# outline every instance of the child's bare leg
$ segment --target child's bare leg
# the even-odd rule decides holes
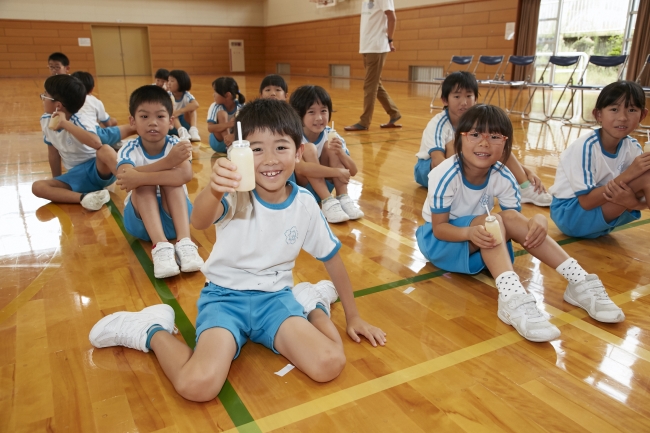
[[[326,147],[323,151],[321,155],[320,161],[321,165],[327,166],[333,168],[346,168],[340,160],[337,154]],[[348,193],[348,189],[347,184],[337,178],[333,178],[332,181],[335,187],[337,197],[338,196]]]
[[[317,313],[311,320],[316,321],[320,328],[300,317],[290,317],[282,323],[275,337],[274,347],[294,365],[313,380],[319,382],[329,382],[338,376],[344,367],[346,361],[340,336],[336,341],[333,337],[332,330]]]
[[[165,211],[171,216],[178,239],[189,238],[190,236],[190,226],[189,222],[187,202],[184,190],[182,186],[177,187],[167,186],[161,186],[162,204]]]
[[[512,172],[516,180],[519,184],[525,183],[528,179],[526,173],[521,164],[515,157],[511,154],[505,164],[508,169]]]
[[[196,127],[197,123],[197,110],[195,110],[188,112],[184,113],[184,117],[187,121],[189,123],[190,127]]]
[[[134,209],[143,222],[148,235],[154,245],[160,242],[168,242],[163,229],[156,192],[156,186],[142,186],[132,191],[131,200]]]
[[[176,117],[173,122],[174,128],[178,130],[178,129],[182,127],[182,126],[179,120],[178,121],[178,117]]]
[[[310,183],[313,189],[322,201],[330,197],[331,195],[330,191],[328,190],[326,182],[324,178],[318,178],[306,177],[306,181]],[[316,147],[312,145],[305,145],[302,158],[306,162],[315,163],[320,164],[317,153]]]
[[[492,248],[480,248],[481,256],[486,266],[494,278],[495,278],[504,273],[504,272],[513,271],[512,263],[506,245],[507,233],[502,218],[498,214],[493,216],[495,216],[500,224],[504,241]],[[485,215],[475,217],[470,226],[485,225]],[[474,253],[480,249],[478,247],[470,242],[470,253]]]
[[[151,339],[150,347],[154,352],[165,374],[182,397],[192,401],[202,402],[214,399],[220,391],[226,379],[232,361],[238,348],[231,333],[223,328],[211,328],[201,333],[195,351],[166,331],[156,332]]]
[[[119,125],[118,127],[120,131],[121,140],[122,139],[124,139],[129,136],[137,134],[136,128],[129,125]]]
[[[117,173],[117,154],[111,146],[107,145],[103,145],[96,151],[96,165],[99,175],[104,178],[108,178],[111,174],[116,175]]]
[[[82,194],[77,192],[72,191],[69,185],[55,179],[43,180],[35,181],[32,186],[32,191],[35,196],[49,200],[56,203],[80,203]]]
[[[331,340],[338,343],[342,345],[343,344],[339,333],[335,326],[327,314],[320,308],[316,308],[309,313],[308,318],[309,322],[327,337]]]

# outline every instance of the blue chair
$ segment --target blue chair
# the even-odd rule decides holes
[[[587,84],[585,81],[590,65],[608,68],[618,67],[619,69],[616,80],[620,80],[628,59],[628,55],[610,56],[605,56],[591,55],[588,62],[587,67],[585,67],[577,84],[572,84],[567,87],[571,92],[571,97],[561,117],[562,120],[568,123],[572,123],[571,121],[576,115],[575,111],[574,100],[578,90],[581,94],[580,115],[582,119],[582,124],[586,126],[596,124],[595,120],[586,119],[584,115],[584,91],[599,91],[603,89],[606,84]],[[570,117],[566,117],[570,107],[572,109]]]
[[[477,79],[479,85],[485,85],[490,86],[493,81],[498,79],[502,73],[501,68],[504,64],[503,61],[505,56],[485,56],[481,55],[478,59],[473,72],[475,76],[479,65],[482,64],[487,66],[490,72],[490,67],[496,67],[496,69],[493,69],[493,75],[491,80],[489,72],[486,79],[484,80]],[[488,94],[486,92],[486,96],[484,98],[484,103],[487,98]],[[505,69],[502,71],[505,72]],[[489,94],[489,87],[488,92]]]
[[[498,100],[498,105],[501,106],[501,94],[498,90],[503,89],[503,100],[505,105],[507,101],[506,89],[520,88],[516,96],[509,109],[506,108],[507,113],[518,114],[526,116],[529,114],[522,111],[515,111],[513,110],[523,90],[528,88],[531,78],[536,58],[536,56],[520,56],[510,55],[504,67],[501,79],[492,81],[484,99],[489,105],[496,93]],[[526,72],[524,80],[505,80],[505,71],[507,71],[509,65],[514,65],[523,67]]]
[[[553,115],[557,109],[568,86],[573,82],[573,78],[579,65],[581,55],[574,56],[550,56],[550,57],[541,74],[538,82],[529,82],[528,87],[534,90],[530,93],[528,101],[522,112],[529,112],[536,90],[542,88],[543,110],[544,119],[536,119],[529,117],[530,121],[546,121],[553,118]],[[550,72],[552,65],[560,67],[569,67],[573,66],[568,79],[564,84],[553,82],[545,82],[545,74]],[[551,92],[562,89],[560,97],[549,115],[546,105],[546,91]]]
[[[442,83],[447,76],[452,72],[451,70],[454,64],[464,66],[462,65],[466,65],[465,71],[468,71],[473,60],[474,55],[466,56],[458,56],[454,55],[456,56],[452,56],[449,64],[443,74],[443,77],[434,79],[434,83],[438,85],[435,93],[430,103],[430,109],[442,109],[444,106],[435,106],[434,101],[438,95],[441,90]]]

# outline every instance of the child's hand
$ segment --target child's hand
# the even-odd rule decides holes
[[[184,114],[180,109],[178,110],[174,110],[172,114],[173,117],[177,119],[180,115]]]
[[[234,141],[235,136],[233,135],[235,134],[227,134],[223,136],[223,140],[226,147],[230,147]]]
[[[336,153],[338,155],[342,155],[340,154],[344,153],[342,141],[337,137],[334,137],[332,140],[328,141],[328,145],[330,149]]]
[[[66,127],[71,124],[70,123],[68,119],[67,121],[65,114],[61,112],[57,111],[56,110],[53,114],[52,112],[51,118],[55,119],[59,118],[59,121],[57,129],[66,129]]]
[[[483,225],[477,225],[469,227],[469,238],[468,240],[478,247],[481,248],[492,248],[496,246],[494,238],[491,233],[487,232]]]
[[[192,154],[192,146],[190,141],[185,140],[179,142],[173,146],[170,152],[166,157],[169,161],[173,168],[179,165],[183,162],[191,158]]]
[[[535,192],[539,194],[547,192],[546,191],[546,189],[542,183],[541,179],[538,177],[534,171],[527,169],[525,169],[526,175],[528,180],[534,188]]]
[[[535,248],[541,245],[545,241],[548,230],[548,223],[545,217],[541,214],[537,214],[528,220],[528,229],[529,229],[524,242],[523,247],[527,249],[531,248]]]
[[[348,184],[350,179],[350,173],[348,169],[344,168],[337,168],[338,172],[339,172],[338,176],[336,176],[340,181],[346,184]]]
[[[386,342],[386,333],[380,329],[367,323],[361,317],[357,316],[350,319],[347,324],[347,334],[356,342],[360,344],[361,340],[358,334],[360,334],[367,338],[370,343],[375,347],[378,345],[384,346]]]
[[[630,172],[634,179],[641,175],[650,169],[650,153],[645,153],[635,158],[633,162],[630,166],[625,172]]]
[[[225,125],[229,128],[233,128],[236,124],[236,121],[234,116],[233,118],[228,121]]]
[[[623,182],[621,181],[619,186],[614,179],[605,184],[605,191],[603,195],[606,200],[612,203],[625,207],[627,209],[635,209],[639,202],[634,191]]]
[[[122,166],[118,167],[117,180],[117,185],[123,190],[129,192],[141,186],[140,181],[140,173],[131,166],[127,164],[123,164]]]
[[[236,165],[226,158],[218,158],[214,165],[210,180],[211,188],[214,191],[220,194],[229,193],[234,193],[237,186],[239,186],[239,182],[241,179],[241,175],[236,172]]]

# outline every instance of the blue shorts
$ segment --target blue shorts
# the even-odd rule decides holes
[[[419,249],[428,260],[437,267],[447,271],[468,274],[475,274],[483,270],[486,267],[481,255],[480,250],[470,254],[469,249],[469,241],[455,242],[442,241],[434,237],[431,223],[426,223],[418,228],[416,234]],[[449,223],[456,227],[469,227],[476,215],[470,215],[449,221]],[[514,262],[514,253],[511,242],[509,240],[506,245],[512,262]]]
[[[197,343],[202,332],[208,329],[217,327],[226,329],[231,332],[237,345],[237,350],[234,358],[238,357],[241,349],[248,339],[257,343],[262,344],[277,354],[279,353],[274,347],[274,339],[282,323],[290,317],[295,316],[306,318],[303,312],[303,308],[296,300],[290,288],[286,288],[277,292],[267,292],[251,290],[244,291],[227,289],[211,283],[206,283],[197,302],[196,337]]]
[[[111,174],[108,178],[105,179],[101,177],[97,170],[95,157],[85,162],[74,167],[63,174],[54,178],[54,179],[65,183],[71,187],[72,191],[82,193],[87,193],[101,190],[107,186],[111,185],[116,180],[115,176]]]
[[[631,212],[626,210],[617,218],[608,223],[605,220],[600,206],[590,210],[585,210],[580,204],[578,198],[564,199],[559,199],[554,197],[551,204],[550,211],[551,218],[560,230],[568,236],[593,239],[607,234],[617,227],[639,219],[641,215],[640,211],[636,210]]]
[[[431,160],[418,159],[418,160],[414,168],[414,175],[415,181],[423,187],[428,188],[428,175],[431,170]]]
[[[180,123],[182,127],[189,131],[190,127],[191,127],[184,117],[184,115],[181,115],[177,117],[177,119]],[[179,135],[178,131],[175,127],[171,129],[170,130],[168,134],[169,135],[174,135],[178,136]]]
[[[212,149],[216,152],[223,153],[227,153],[227,148],[225,144],[225,142],[219,140],[213,135],[215,134],[210,133],[209,138],[209,144]]]
[[[308,182],[305,186],[300,185],[306,189],[313,195],[317,202],[317,203],[321,203],[321,199],[315,191],[310,183]],[[334,184],[330,181],[326,179],[325,181],[329,192],[331,193],[334,189],[335,188]],[[295,176],[295,172],[290,176],[289,180],[297,184],[296,178]]]
[[[96,126],[96,132],[102,143],[103,144],[113,145],[121,141],[121,133],[119,127],[115,126],[102,128],[101,126]]]
[[[137,216],[129,196],[129,199],[124,209],[124,215],[123,217],[125,230],[134,237],[147,241],[151,241],[150,235],[149,235],[141,218]],[[158,197],[158,202],[161,220],[165,236],[168,239],[175,239],[177,236],[171,216],[163,209],[161,197]],[[188,216],[191,216],[192,209],[192,205],[188,197],[187,201],[188,211]]]

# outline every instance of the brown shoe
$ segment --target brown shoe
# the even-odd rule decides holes
[[[365,127],[358,123],[356,123],[356,124],[348,126],[345,126],[344,129],[346,131],[367,131],[368,129],[369,128]]]
[[[380,125],[380,128],[401,128],[402,126],[403,125],[394,123],[401,119],[401,116],[400,116],[394,119],[390,119],[388,123]]]

